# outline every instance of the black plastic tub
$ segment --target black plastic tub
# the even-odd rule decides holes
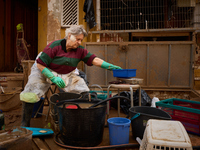
[[[95,100],[89,101],[85,99],[76,99],[78,100],[73,100],[63,101],[56,104],[58,115],[59,128],[62,142],[66,145],[82,147],[91,147],[99,145],[102,142],[105,123],[106,109],[106,103],[93,108],[81,108],[79,105],[83,104],[81,103],[92,104],[90,105],[97,103],[102,100]],[[78,107],[74,109],[71,109],[67,108],[67,105],[74,105]]]
[[[55,123],[56,122],[57,124],[58,119],[56,105],[57,103],[63,101],[73,99],[77,99],[82,97],[82,95],[80,94],[65,92],[61,92],[63,93],[59,93],[53,94],[50,98],[50,112],[52,117]]]
[[[150,119],[154,119],[167,120],[171,120],[171,116],[166,112],[160,109],[154,107],[142,106],[134,106],[136,107],[132,107],[129,109],[130,117],[131,118],[137,114],[139,113],[139,116],[132,120],[131,123],[132,130],[132,134],[134,138],[139,137],[141,139],[143,139],[144,130],[145,130],[147,122]]]

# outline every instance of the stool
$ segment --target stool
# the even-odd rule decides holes
[[[139,88],[139,106],[141,106],[141,86],[137,84],[138,85],[124,84],[110,84],[108,87],[107,92],[108,95],[110,90],[111,86],[113,88],[117,88],[118,90],[118,97],[120,94],[119,89],[125,89],[129,88],[130,89],[131,97],[131,107],[133,107],[133,87],[134,89]],[[120,99],[118,99],[118,118],[120,115]],[[109,117],[109,101],[107,101],[107,120]],[[110,95],[106,96],[108,97]]]
[[[41,113],[39,112],[40,108],[44,105],[45,100],[47,100],[48,104],[46,105],[50,105],[49,104],[48,92],[50,91],[52,95],[53,94],[56,92],[57,88],[57,87],[53,82],[45,94],[45,96],[42,103],[41,104],[36,112],[34,116],[35,119],[37,115],[38,114],[42,115],[46,116],[46,117],[45,121],[49,120],[48,119],[50,108],[50,106],[49,106],[47,114]],[[52,86],[55,86],[55,88],[53,91]]]

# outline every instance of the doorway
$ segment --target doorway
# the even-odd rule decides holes
[[[2,22],[0,24],[1,29],[2,27],[2,31],[0,37],[0,41],[2,46],[0,46],[0,72],[14,72],[15,67],[17,66],[18,62],[22,61],[18,59],[17,54],[16,43],[17,31],[16,26],[20,23],[24,24],[23,25],[24,33],[24,38],[27,43],[30,47],[28,47],[29,55],[30,55],[30,59],[35,59],[37,55],[38,49],[38,0],[5,0],[0,0],[0,12],[1,18],[4,18]]]

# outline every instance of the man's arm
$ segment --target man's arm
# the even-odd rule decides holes
[[[102,64],[104,60],[101,59],[97,57],[95,57],[92,62],[92,64],[96,66],[101,67]]]
[[[42,72],[45,67],[46,69],[46,67],[38,63],[37,64],[38,69]]]
[[[92,62],[93,65],[106,69],[110,70],[117,69],[123,69],[121,67],[117,66],[116,66],[105,61],[97,57],[95,57]]]

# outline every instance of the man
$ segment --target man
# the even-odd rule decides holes
[[[23,114],[22,115],[22,119],[21,126],[30,126],[31,115],[33,110],[34,103],[38,102],[41,96],[43,96],[50,86],[52,82],[53,83],[66,92],[76,93],[81,94],[79,93],[89,92],[89,89],[84,80],[75,73],[76,68],[79,62],[82,61],[89,66],[94,65],[106,69],[110,70],[117,69],[121,69],[121,67],[111,64],[99,58],[95,55],[89,52],[80,45],[87,33],[81,25],[74,25],[66,30],[66,35],[64,39],[54,41],[47,45],[42,52],[38,55],[34,64],[31,69],[31,73],[28,81],[24,89],[20,94],[20,100],[23,101],[22,110]]]

